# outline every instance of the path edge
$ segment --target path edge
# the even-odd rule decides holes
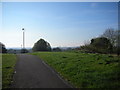
[[[42,65],[43,64],[48,68],[55,74],[56,74],[59,79],[63,81],[63,83],[64,83],[68,86],[72,88],[76,88],[68,81],[66,80],[68,79],[65,80],[62,75],[58,72],[51,66],[48,64],[42,59],[38,56],[34,55],[32,56],[35,56],[41,60],[42,61]]]

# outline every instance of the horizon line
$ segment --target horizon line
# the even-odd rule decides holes
[[[79,46],[54,46],[50,48],[60,47],[58,48],[63,48],[76,47],[81,47]],[[20,47],[6,47],[6,49],[13,49],[11,48],[16,49],[14,48],[18,49],[16,48],[23,49]],[[25,47],[28,48],[33,48],[31,47]]]

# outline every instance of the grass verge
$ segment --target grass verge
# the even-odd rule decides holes
[[[49,65],[57,71],[62,76],[69,82],[74,86],[77,88],[119,88],[120,86],[120,61],[119,57],[115,56],[108,55],[96,54],[79,53],[71,52],[35,52],[37,53],[32,53],[32,55],[36,55],[46,62]]]
[[[2,54],[2,88],[10,88],[12,77],[14,69],[15,63],[16,65],[16,60],[17,60],[15,55],[13,54]]]
[[[2,89],[2,54],[0,52],[0,90]]]

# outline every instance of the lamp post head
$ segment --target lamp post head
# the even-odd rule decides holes
[[[24,28],[21,29],[24,30]]]

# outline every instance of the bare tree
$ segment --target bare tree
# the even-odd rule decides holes
[[[84,43],[84,45],[90,45],[90,41],[89,40],[85,40]]]
[[[116,32],[113,28],[109,28],[103,33],[104,34],[100,36],[108,38],[111,42],[114,47],[116,40]]]
[[[118,55],[120,55],[120,30],[115,30],[111,28],[107,29],[103,34],[104,35],[101,35],[101,37],[105,37],[109,39],[111,42],[114,48],[112,49],[116,49],[118,50],[114,52],[117,52]]]

